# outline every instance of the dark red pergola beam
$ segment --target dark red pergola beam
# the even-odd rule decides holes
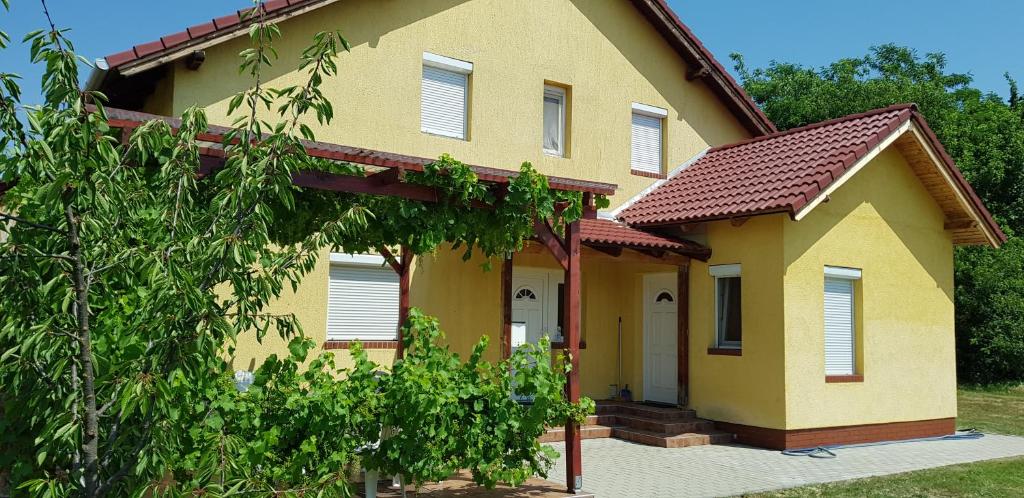
[[[418,172],[423,171],[426,165],[433,163],[435,159],[412,156],[324,142],[300,140],[308,155],[317,158],[369,166]],[[115,108],[105,107],[110,127],[126,130],[126,134],[146,122],[154,120],[164,121],[175,130],[180,127],[180,119],[170,117]],[[613,184],[552,176],[547,176],[549,187],[555,190],[572,191],[603,195],[612,195],[618,187]],[[518,175],[519,171],[473,165],[469,165],[481,181],[498,184],[506,184]],[[207,131],[196,135],[197,140],[218,144],[223,143],[225,138],[232,130],[224,126],[210,125]],[[95,110],[95,106],[90,106],[90,110]]]

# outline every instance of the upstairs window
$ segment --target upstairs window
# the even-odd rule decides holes
[[[469,77],[473,69],[472,63],[424,52],[423,57],[421,114],[421,132],[465,140],[467,135],[468,123]]]
[[[652,174],[661,174],[663,162],[663,126],[664,120],[667,116],[667,110],[643,104],[636,103],[632,105],[631,171]]]
[[[709,268],[711,276],[715,278],[715,312],[716,348],[741,348],[742,342],[741,267],[737,263],[728,265],[716,265]]]
[[[856,375],[856,364],[855,303],[854,283],[862,277],[859,269],[826,266],[824,284],[824,327],[826,376],[833,375]]]
[[[549,155],[561,157],[565,157],[566,111],[566,91],[562,88],[551,86],[545,86],[543,102],[543,152]]]

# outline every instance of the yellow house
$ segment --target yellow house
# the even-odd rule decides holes
[[[353,47],[339,58],[340,75],[323,86],[338,115],[330,127],[309,123],[337,158],[383,167],[414,167],[447,152],[499,181],[528,160],[558,188],[611,196],[611,210],[598,212],[589,204],[585,219],[574,225],[578,253],[541,223],[536,241],[489,272],[449,251],[409,258],[391,267],[380,254],[327,254],[298,290],[274,305],[299,315],[306,333],[343,358],[351,341],[364,341],[376,361],[387,364],[399,354],[396,330],[402,308],[411,304],[439,318],[454,351],[467,352],[483,333],[492,336],[491,360],[545,334],[576,355],[575,390],[598,400],[613,399],[583,428],[582,437],[617,436],[665,447],[733,440],[780,449],[952,433],[956,416],[953,301],[953,247],[958,244],[1001,245],[1004,236],[913,105],[894,106],[780,133],[662,0],[276,0],[263,5],[284,34],[266,84],[282,88],[303,80],[295,68],[301,50],[318,30],[340,30]],[[246,22],[234,13],[107,57],[88,83],[111,97],[111,116],[126,126],[159,116],[174,116],[193,104],[205,107],[213,123],[228,125],[228,100],[252,82],[237,73],[238,53],[247,47]],[[247,369],[284,345],[270,340],[239,344],[235,368]],[[575,284],[565,276],[579,277],[579,320],[566,310]],[[625,394],[644,405],[622,403]]]

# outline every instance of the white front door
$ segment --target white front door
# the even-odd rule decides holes
[[[678,403],[677,348],[678,344],[677,301],[677,273],[662,273],[644,275],[644,400],[674,404]]]
[[[513,352],[525,343],[536,344],[545,333],[545,304],[547,300],[547,283],[544,277],[532,276],[525,276],[513,277],[512,292],[512,311],[511,344]]]

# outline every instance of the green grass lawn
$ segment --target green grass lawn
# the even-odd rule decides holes
[[[1024,497],[1024,458],[1016,458],[950,466],[901,474],[829,484],[804,487],[755,496],[796,498],[809,497],[889,497],[896,498],[941,497]]]
[[[972,427],[982,431],[1002,434],[1024,436],[1024,384],[1013,386],[996,386],[980,388],[961,388],[958,397],[958,417],[957,424],[959,428],[967,428]]]
[[[1024,497],[1024,457],[950,466],[888,476],[797,488],[752,496],[763,497],[890,497],[897,498],[940,497]],[[985,432],[1024,436],[1024,384],[1007,386],[964,387],[958,392],[959,414],[957,424],[959,428],[975,428]]]

